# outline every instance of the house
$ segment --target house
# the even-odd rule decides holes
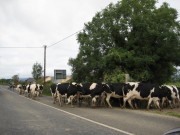
[[[29,78],[24,81],[29,84],[30,83],[34,83],[35,81],[35,79],[33,78]]]

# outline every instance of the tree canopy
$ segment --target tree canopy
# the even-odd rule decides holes
[[[41,64],[36,62],[36,64],[35,62],[32,68],[32,74],[33,78],[37,81],[42,77],[42,68]]]
[[[76,58],[69,58],[69,65],[72,66],[73,79],[80,81],[106,81],[106,78],[114,78],[111,76],[119,76],[120,73],[128,73],[134,80],[141,81],[148,81],[161,83],[166,82],[175,71],[175,66],[180,66],[180,46],[179,42],[180,38],[180,24],[177,19],[178,13],[176,9],[170,7],[168,3],[164,3],[158,8],[156,6],[157,0],[122,0],[114,4],[110,4],[104,9],[96,14],[92,19],[92,21],[85,24],[83,31],[78,34],[77,39],[80,45],[78,54]],[[110,81],[114,80],[108,79]]]
[[[19,75],[13,75],[12,78],[13,84],[16,85],[19,83]]]

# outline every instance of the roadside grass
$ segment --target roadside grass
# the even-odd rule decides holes
[[[165,110],[160,111],[158,110],[153,110],[148,112],[150,112],[162,115],[172,116],[178,118],[180,118],[180,112],[176,111],[172,109],[172,110],[167,109]]]
[[[168,115],[180,118],[180,113],[174,112],[167,112],[164,114]]]
[[[52,82],[46,82],[46,84],[44,86],[43,94],[47,96],[51,96],[50,85],[51,87]]]

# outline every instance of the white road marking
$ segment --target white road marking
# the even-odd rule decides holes
[[[121,133],[123,133],[127,135],[133,135],[135,134],[122,130],[121,130],[117,128],[110,126],[107,125],[102,123],[98,122],[95,121],[81,116],[68,112],[58,108],[45,104],[38,101],[33,100],[29,98],[25,97],[21,95],[23,97],[27,99],[38,103],[43,105],[54,109],[62,112],[76,117],[84,120],[98,125],[111,129]],[[11,91],[9,92],[16,93],[12,91]]]

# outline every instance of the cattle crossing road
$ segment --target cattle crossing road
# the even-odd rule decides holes
[[[41,97],[36,100],[32,100],[23,96],[20,96],[16,93],[9,91],[5,86],[0,86],[0,135],[24,135],[22,134],[30,135],[54,135],[58,134],[69,135],[92,135],[96,134],[101,135],[132,135],[130,134],[143,135],[158,135],[162,134],[168,130],[180,126],[180,119],[167,116],[163,116],[140,111],[136,110],[123,109],[115,108],[111,109],[107,108],[98,108],[94,109],[85,107],[76,107],[72,108],[68,106],[59,107],[57,104],[53,105],[51,97]]]

